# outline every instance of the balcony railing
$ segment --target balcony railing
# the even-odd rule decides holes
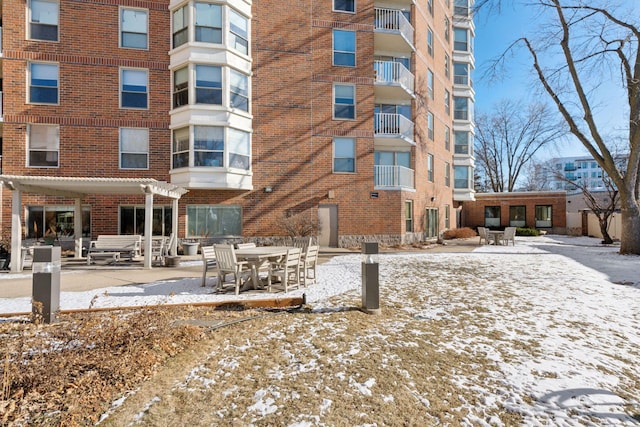
[[[454,75],[454,84],[459,85],[463,85],[473,87],[473,80],[467,75]]]
[[[408,42],[413,43],[414,37],[414,28],[400,10],[391,9],[375,8],[375,17],[374,26],[375,30],[396,31],[400,33]]]
[[[374,175],[375,187],[393,187],[414,188],[414,170],[402,166],[374,165]]]
[[[390,61],[374,61],[374,69],[376,73],[376,82],[387,83],[393,83],[402,85],[413,93],[415,77],[404,65],[398,62]]]
[[[374,116],[374,130],[375,136],[402,137],[413,141],[414,129],[414,123],[402,115],[401,114],[383,113],[376,113]]]

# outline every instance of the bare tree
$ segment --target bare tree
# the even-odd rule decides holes
[[[565,131],[563,125],[554,119],[552,110],[544,104],[536,103],[522,109],[521,103],[513,100],[503,100],[496,106],[491,114],[481,114],[476,117],[476,139],[475,146],[476,166],[488,182],[491,189],[495,192],[514,191],[517,182],[525,166],[541,148],[553,143],[561,137]]]
[[[620,254],[640,254],[640,57],[638,47],[640,40],[640,28],[636,2],[626,2],[622,5],[616,5],[613,1],[577,0],[537,0],[538,5],[551,14],[552,23],[545,28],[554,30],[538,41],[527,37],[522,38],[513,43],[509,50],[522,43],[530,55],[536,76],[568,125],[570,131],[584,146],[609,177],[619,192],[622,222]],[[616,95],[602,85],[603,79],[618,84],[625,94],[615,101],[618,106],[624,106],[628,113],[627,145],[628,153],[626,167],[618,168],[611,151],[612,141],[603,133],[606,126],[599,117],[598,104],[604,99],[615,99]],[[506,53],[501,58],[504,65],[508,59]]]

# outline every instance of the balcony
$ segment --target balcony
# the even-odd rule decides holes
[[[374,27],[375,37],[375,49],[393,52],[406,51],[413,52],[415,49],[413,42],[414,38],[414,29],[410,22],[404,15],[401,10],[391,9],[375,8],[375,15]]]
[[[564,171],[576,171],[577,169],[577,167],[573,164],[566,164],[564,168]]]
[[[412,169],[401,166],[383,165],[374,165],[374,184],[376,189],[414,189],[414,170]]]
[[[376,145],[378,146],[406,146],[406,144],[415,145],[414,136],[414,123],[410,120],[400,114],[384,113],[376,113],[374,116],[374,138],[376,138]],[[397,143],[401,141],[400,145]]]
[[[385,98],[394,98],[410,96],[415,98],[414,87],[415,77],[404,65],[398,62],[390,61],[374,61],[374,69],[376,78],[375,83],[376,97]]]

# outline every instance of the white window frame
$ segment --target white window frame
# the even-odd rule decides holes
[[[60,168],[60,130],[59,125],[45,124],[29,124],[27,127],[27,146],[26,159],[27,167],[34,168]],[[32,136],[35,128],[44,129],[44,128],[55,129],[55,141],[45,141],[46,146],[41,148],[36,149],[32,148]],[[36,152],[46,152],[45,156],[49,156],[50,153],[55,155],[55,165],[39,165],[31,164],[31,151]]]
[[[357,50],[357,33],[354,31],[338,29],[332,29],[332,65],[342,67],[357,67],[357,58],[356,54]],[[345,50],[340,50],[336,48],[336,32],[345,33],[350,33],[353,37],[353,43],[354,47],[353,51]],[[353,59],[353,64],[336,64],[336,54],[340,54],[347,55]]]
[[[427,154],[427,180],[430,182],[434,182],[434,158],[433,154]]]
[[[348,13],[355,14],[356,12],[356,0],[353,0],[353,10],[342,9],[338,9],[336,6],[336,0],[333,0],[333,6],[332,10],[335,12],[342,13]]]
[[[232,8],[229,8],[227,13],[228,25],[229,30],[227,43],[229,47],[235,51],[248,56],[251,54],[250,49],[250,43],[251,45],[250,36],[251,36],[250,19],[242,14],[238,11]],[[234,14],[243,19],[246,25],[246,37],[232,30],[232,17]],[[246,52],[242,49],[238,49],[238,45],[237,40],[242,40],[246,42]],[[241,42],[239,46],[244,46]]]
[[[357,116],[356,111],[356,85],[352,84],[333,83],[333,91],[332,106],[333,104],[332,112],[332,116],[334,120],[356,120]],[[352,104],[338,104],[336,101],[336,87],[351,87],[353,90]],[[346,118],[340,117],[336,117],[336,105],[347,105],[353,107],[353,117]]]
[[[149,70],[140,68],[129,68],[121,67],[119,74],[120,79],[119,86],[119,96],[120,100],[119,104],[121,109],[127,109],[148,110],[149,108],[150,91],[149,84]],[[146,101],[144,107],[128,106],[123,106],[123,93],[127,92],[128,93],[132,91],[124,91],[124,77],[125,71],[144,72],[146,77],[145,86],[145,92],[144,92]],[[141,92],[133,92],[136,93],[143,93]]]
[[[149,13],[148,9],[140,8],[129,7],[125,7],[121,6],[119,9],[119,48],[142,50],[148,50],[149,42]],[[144,29],[144,33],[140,32],[136,32],[128,31],[128,33],[139,35],[144,34],[145,38],[145,47],[128,46],[124,46],[123,33],[125,33],[123,26],[124,11],[143,12],[146,14],[146,28]]]
[[[190,25],[189,26],[190,18],[189,16],[190,12],[190,8],[188,4],[187,5],[183,5],[171,11],[171,48],[174,49],[189,43],[189,39]],[[180,24],[185,24],[177,32],[175,28],[176,24],[176,13],[182,9],[183,22]],[[178,45],[177,46],[175,42],[177,33],[183,34],[181,33],[186,32],[186,40]]]
[[[449,162],[445,162],[445,172],[444,176],[445,180],[445,186],[450,187],[451,185],[451,181],[450,183],[451,177],[451,166]]]
[[[434,126],[435,118],[433,113],[429,111],[427,114],[427,119],[428,137],[430,140],[434,140]]]
[[[143,128],[123,127],[119,129],[119,168],[127,170],[149,170],[149,128]],[[124,134],[129,131],[137,132],[137,136],[144,138],[144,150],[140,151],[135,151],[135,149],[128,149],[128,147],[124,147],[124,145],[129,143],[129,140],[124,138]],[[145,154],[146,159],[144,167],[127,167],[123,166],[123,158],[128,155],[140,155]]]
[[[333,173],[348,174],[356,173],[356,139],[351,137],[335,137],[333,140],[333,154],[332,169]],[[338,149],[338,145],[346,144],[351,142],[352,155],[351,157],[337,156]],[[342,159],[349,159],[353,161],[352,170],[336,170],[336,160],[340,160]]]
[[[59,42],[60,34],[59,35],[60,27],[60,5],[59,0],[38,0],[45,3],[53,3],[57,4],[57,21],[55,25],[56,29],[56,36],[55,40],[36,38],[33,37],[32,32],[32,25],[38,25],[41,23],[33,21],[33,8],[32,4],[33,0],[28,0],[28,12],[27,10],[28,17],[28,40],[35,40],[47,42]],[[45,24],[49,25],[53,26],[53,24]]]
[[[434,57],[434,37],[433,30],[429,27],[428,26],[427,33],[427,47],[429,56]]]
[[[224,6],[221,4],[210,3],[199,1],[194,3],[194,16],[193,20],[194,34],[194,41],[198,43],[216,44],[220,44],[224,43],[225,17],[224,19],[225,10]],[[200,25],[197,25],[198,17],[198,5],[204,5],[215,6],[219,8],[220,14],[220,27]],[[209,28],[219,30],[220,34],[220,42],[203,40],[198,40],[198,31],[197,31],[199,27],[204,28]]]
[[[435,80],[435,76],[432,70],[428,68],[427,73],[427,79],[428,97],[432,100],[436,99],[435,98],[434,92]]]
[[[54,105],[59,105],[60,99],[60,67],[58,63],[34,61],[35,62],[29,62],[27,67],[28,79],[29,84],[28,87],[28,104]],[[32,100],[31,91],[31,87],[37,87],[54,88],[47,86],[37,86],[33,85],[33,77],[32,66],[41,65],[55,66],[57,70],[56,79],[56,84],[55,88],[56,92],[56,102],[50,102],[36,101]]]
[[[444,141],[446,150],[449,151],[451,150],[451,131],[449,126],[447,125],[445,125]]]
[[[414,229],[413,224],[413,217],[414,219],[413,210],[413,200],[405,200],[405,232],[413,232]]]
[[[450,116],[451,110],[451,98],[450,93],[446,88],[445,90],[445,97],[444,101],[445,109],[445,113],[448,115],[446,116]]]

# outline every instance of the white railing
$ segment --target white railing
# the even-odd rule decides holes
[[[374,132],[376,136],[403,137],[410,140],[413,140],[414,132],[414,123],[400,114],[384,113],[376,113],[374,116]]]
[[[391,9],[375,8],[375,21],[374,25],[376,30],[388,30],[397,31],[409,42],[413,45],[414,35],[414,28],[400,10]]]
[[[376,73],[376,82],[387,83],[394,83],[401,84],[412,92],[414,91],[414,85],[415,77],[404,65],[398,62],[390,61],[374,61],[374,69]]]
[[[414,188],[414,170],[401,166],[379,165],[374,165],[374,185],[377,187],[395,187]]]

